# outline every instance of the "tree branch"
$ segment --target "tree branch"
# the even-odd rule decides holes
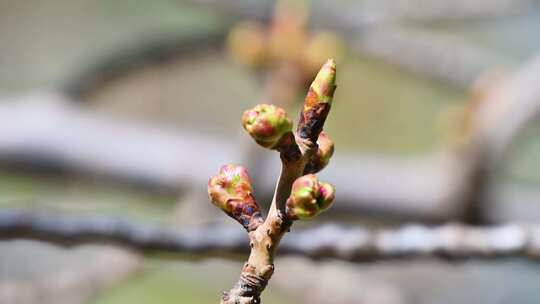
[[[316,228],[296,230],[280,243],[279,255],[298,255],[316,260],[323,259],[335,259],[358,262],[390,259],[415,258],[433,256],[446,259],[519,257],[534,259],[540,259],[540,225],[528,225],[510,224],[488,227],[469,226],[455,223],[439,226],[409,225],[399,228],[388,228],[377,230],[332,224],[326,224]],[[169,227],[142,223],[114,217],[80,216],[72,216],[16,210],[2,210],[0,214],[0,241],[22,239],[36,240],[67,247],[93,243],[119,245],[149,255],[168,253],[180,258],[196,258],[203,259],[213,257],[232,258],[249,252],[248,240],[243,230],[237,227],[218,225],[202,227]]]

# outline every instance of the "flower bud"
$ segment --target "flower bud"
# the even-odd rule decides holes
[[[244,167],[230,164],[221,167],[219,174],[211,178],[208,183],[208,193],[212,203],[224,211],[225,213],[239,222],[249,231],[253,230],[262,222],[262,218],[259,207],[252,194],[252,188],[250,179],[247,171]]]
[[[275,148],[280,141],[284,134],[292,131],[292,122],[287,116],[285,110],[274,105],[263,104],[259,104],[252,109],[245,111],[242,118],[242,123],[244,128],[257,143],[266,148]]]
[[[314,174],[308,174],[299,178],[294,182],[291,190],[291,194],[286,203],[288,217],[293,220],[302,219],[309,219],[316,216],[330,207],[335,197],[335,188],[329,183],[319,182]]]
[[[330,109],[336,87],[336,61],[329,58],[319,71],[311,85],[305,100],[298,124],[297,133],[301,138],[308,139],[315,143],[318,138]]]
[[[317,151],[312,157],[310,161],[306,166],[305,173],[316,173],[320,171],[327,166],[334,152],[334,143],[323,130],[319,136],[317,141],[318,147]]]

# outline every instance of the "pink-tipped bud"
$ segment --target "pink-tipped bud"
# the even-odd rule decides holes
[[[286,111],[274,105],[264,104],[259,104],[252,109],[245,111],[242,118],[242,123],[244,128],[257,143],[266,148],[275,148],[285,134],[292,131],[292,122],[287,116]]]
[[[302,219],[309,219],[316,216],[330,207],[335,197],[335,188],[330,184],[318,181],[317,177],[313,174],[308,174],[297,179],[293,184],[290,197],[288,199],[286,204],[288,217],[293,220]]]
[[[219,174],[209,179],[208,186],[208,193],[212,203],[221,209],[227,214],[239,222],[249,231],[253,230],[263,221],[259,207],[252,194],[252,188],[250,179],[247,171],[244,167],[230,164],[221,167]]]
[[[317,151],[312,157],[306,168],[305,172],[316,173],[320,171],[327,166],[334,152],[334,143],[323,130],[319,136],[317,141],[318,147]]]

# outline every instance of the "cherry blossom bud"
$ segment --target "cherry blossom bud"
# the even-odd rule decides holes
[[[293,220],[302,219],[309,219],[316,216],[330,207],[335,197],[335,187],[325,182],[319,182],[314,174],[308,174],[299,178],[294,182],[291,190],[291,194],[286,203],[288,217]]]
[[[297,132],[301,138],[308,139],[312,141],[316,141],[321,131],[331,106],[333,100],[334,92],[336,88],[336,63],[334,59],[328,59],[319,71],[311,85],[305,100],[303,109],[299,120]]]
[[[224,211],[225,213],[239,222],[249,231],[253,230],[263,221],[259,207],[252,194],[252,188],[250,179],[247,171],[244,167],[230,164],[221,167],[219,174],[211,178],[208,183],[208,193],[212,203]]]
[[[264,104],[259,104],[252,109],[245,111],[242,118],[242,123],[244,128],[257,143],[264,147],[272,149],[276,147],[284,135],[292,130],[292,122],[287,116],[286,111],[274,105]]]

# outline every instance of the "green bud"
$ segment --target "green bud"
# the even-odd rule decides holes
[[[263,104],[259,104],[252,109],[245,111],[242,118],[242,123],[244,128],[257,143],[266,148],[275,148],[280,141],[284,134],[292,131],[292,122],[287,116],[285,110],[274,105]]]
[[[335,197],[335,188],[329,183],[319,182],[314,174],[308,174],[299,178],[294,182],[291,190],[291,194],[286,203],[287,210],[287,214],[292,220],[313,218],[330,207]]]
[[[318,138],[331,107],[336,86],[336,64],[334,59],[328,59],[319,71],[311,85],[306,96],[298,124],[297,133],[299,137],[315,142]]]
[[[244,167],[230,164],[221,167],[219,174],[209,179],[208,186],[208,193],[212,203],[224,211],[225,213],[239,222],[249,231],[255,229],[257,225],[262,222],[262,218],[259,207],[252,194],[252,188],[250,179],[247,171]]]

